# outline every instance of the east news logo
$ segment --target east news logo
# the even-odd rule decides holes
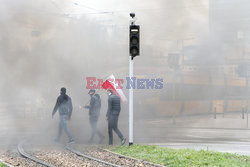
[[[131,77],[133,78],[127,77],[126,78],[126,89],[163,89],[163,79],[161,78],[153,79],[141,78]],[[112,84],[115,89],[123,89],[123,84],[124,86],[125,80],[123,79],[116,79],[113,77],[111,77],[104,81],[103,79],[99,79],[95,77],[86,77],[87,84],[86,89],[102,89],[102,86],[104,82],[108,81]]]

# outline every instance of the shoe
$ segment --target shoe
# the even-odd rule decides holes
[[[71,144],[69,143],[74,143],[74,140],[72,139],[70,139],[68,143]]]
[[[102,136],[99,142],[99,144],[103,144],[102,143],[105,138],[106,137]]]
[[[121,141],[121,145],[124,145],[126,141],[126,138],[123,138]]]

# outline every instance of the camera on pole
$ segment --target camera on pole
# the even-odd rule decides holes
[[[139,25],[135,25],[133,20],[131,24],[130,26],[129,39],[129,47],[130,57],[131,55],[134,59],[134,57],[139,55],[140,53],[140,27]],[[135,15],[134,13],[130,13],[130,17],[131,15],[132,19],[134,19]]]

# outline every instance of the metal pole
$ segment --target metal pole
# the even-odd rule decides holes
[[[242,107],[242,119],[244,119],[244,114],[245,110],[244,112],[244,107]]]
[[[247,129],[248,127],[248,110],[246,111],[247,113]]]
[[[214,109],[214,119],[216,119],[216,106]]]
[[[129,146],[132,145],[133,145],[133,88],[132,86],[129,90]],[[130,66],[130,71],[129,76],[131,80],[133,76],[133,57],[131,56],[129,56],[129,61],[130,65],[129,68]]]

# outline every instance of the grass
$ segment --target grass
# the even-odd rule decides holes
[[[171,167],[201,167],[205,166],[214,167],[232,167],[241,166],[246,167],[246,166],[250,167],[250,156],[242,156],[235,154],[225,153],[203,150],[198,151],[190,149],[173,149],[162,147],[151,146],[139,145],[134,145],[132,146],[121,146],[109,147],[108,149],[112,151],[117,153],[135,158],[140,159],[146,160],[153,163]]]
[[[6,165],[0,162],[0,167],[8,167]]]

